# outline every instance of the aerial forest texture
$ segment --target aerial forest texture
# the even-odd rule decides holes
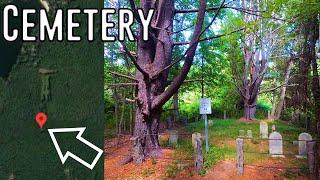
[[[213,111],[212,118],[222,118],[225,110],[229,118],[236,118],[246,121],[252,121],[269,118],[285,121],[295,126],[306,128],[307,131],[320,133],[320,104],[319,71],[318,67],[320,54],[319,23],[320,3],[315,0],[304,1],[300,0],[243,0],[233,1],[223,0],[175,1],[169,0],[149,1],[145,0],[137,1],[132,0],[120,1],[107,1],[105,6],[117,8],[128,7],[136,13],[137,8],[142,8],[145,12],[153,7],[155,11],[149,31],[149,41],[143,41],[140,35],[142,30],[137,14],[135,14],[136,24],[131,27],[135,32],[135,42],[128,41],[105,44],[105,96],[107,129],[119,134],[128,132],[132,134],[145,149],[141,154],[142,158],[161,153],[158,139],[159,125],[164,124],[170,119],[174,122],[186,121],[191,122],[201,119],[199,112],[199,98],[203,95],[211,99]],[[109,32],[116,34],[116,29]]]

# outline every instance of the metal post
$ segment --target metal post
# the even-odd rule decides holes
[[[201,66],[202,72],[201,77],[202,75],[201,80],[202,80],[201,83],[202,93],[201,97],[204,98],[204,59],[202,56],[202,65]]]
[[[209,150],[208,137],[208,125],[207,114],[203,114],[203,117],[205,121],[205,133],[206,147],[206,152],[207,154]]]

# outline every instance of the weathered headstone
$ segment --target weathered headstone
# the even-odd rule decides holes
[[[176,145],[178,141],[178,131],[176,130],[169,130],[169,144],[172,145]]]
[[[208,120],[208,124],[209,126],[213,126],[213,120]]]
[[[272,132],[276,131],[276,126],[274,125],[272,125]]]
[[[245,131],[243,130],[239,130],[239,137],[245,137]]]
[[[197,172],[200,172],[203,168],[203,162],[202,145],[202,141],[201,136],[196,135],[198,136],[195,137],[194,152],[194,166]]]
[[[247,130],[247,138],[251,138],[252,140],[253,137],[252,130]]]
[[[269,137],[269,152],[272,157],[284,157],[283,154],[283,142],[281,134],[277,132],[272,132]]]
[[[226,110],[224,110],[224,119],[227,119]]]
[[[301,133],[298,138],[299,141],[298,145],[299,143],[299,157],[306,157],[307,153],[307,143],[308,141],[312,141],[312,136],[310,134],[306,133]]]
[[[308,163],[310,174],[313,180],[314,179],[319,179],[319,161],[317,149],[317,145],[316,141],[308,141],[307,144],[307,155]]]
[[[196,140],[199,136],[201,139],[201,134],[196,132],[197,133],[193,133],[192,136],[192,142],[193,148],[194,146],[195,148]]]
[[[237,163],[236,163],[238,175],[243,175],[244,167],[244,160],[243,145],[243,139],[239,138],[236,139],[237,156]]]
[[[265,122],[260,122],[260,137],[262,138],[266,138],[267,140],[268,136],[268,124]]]

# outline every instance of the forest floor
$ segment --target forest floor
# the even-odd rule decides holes
[[[279,121],[274,122],[270,121],[268,122],[271,133],[271,125],[276,124],[276,130],[282,134],[285,158],[273,158],[268,155],[268,141],[259,139],[259,121],[251,123],[247,123],[232,119],[228,120],[214,120],[213,125],[209,127],[209,142],[210,146],[208,154],[204,151],[204,165],[205,169],[199,173],[196,173],[193,168],[193,150],[191,141],[191,137],[186,134],[199,131],[203,136],[204,128],[204,123],[200,122],[192,123],[185,127],[179,128],[179,139],[178,144],[174,147],[169,147],[165,141],[168,135],[165,131],[161,133],[162,154],[159,158],[155,159],[148,158],[145,162],[140,165],[132,163],[124,165],[119,165],[129,152],[131,144],[129,135],[122,136],[119,142],[118,138],[110,138],[105,141],[105,179],[188,179],[218,179],[216,180],[233,179],[247,180],[256,179],[266,180],[273,179],[307,179],[308,170],[306,159],[297,159],[294,155],[298,153],[298,147],[292,143],[304,129],[295,128]],[[240,129],[245,131],[252,130],[254,139],[245,139],[244,143],[245,165],[243,176],[237,175],[235,158],[236,154],[236,145],[235,140],[237,137]]]

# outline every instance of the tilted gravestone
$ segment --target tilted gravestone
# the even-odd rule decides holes
[[[277,132],[272,132],[269,137],[269,152],[272,157],[284,157],[283,154],[283,142],[281,134]]]
[[[247,130],[247,138],[253,138],[252,130]]]
[[[266,138],[267,140],[268,136],[268,124],[265,122],[260,122],[260,137],[262,138]]]
[[[301,133],[298,138],[299,141],[298,145],[299,143],[299,156],[302,157],[306,157],[307,153],[307,141],[312,141],[312,136],[308,133]]]

